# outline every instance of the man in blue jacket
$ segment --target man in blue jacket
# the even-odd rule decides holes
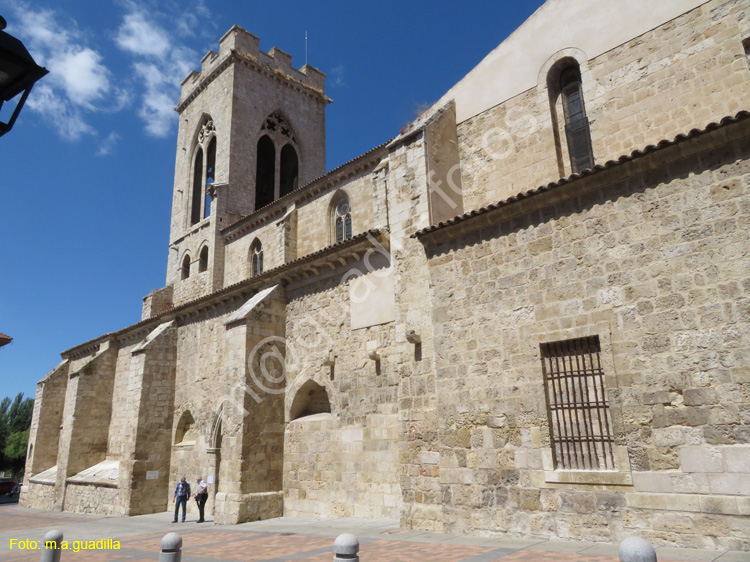
[[[173,498],[173,503],[175,503],[175,510],[173,523],[176,523],[178,519],[178,512],[181,504],[182,506],[182,522],[185,522],[187,500],[191,494],[190,486],[185,477],[183,476],[178,483],[175,490]]]

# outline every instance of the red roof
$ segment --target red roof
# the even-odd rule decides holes
[[[1,347],[8,344],[12,341],[13,338],[5,334],[1,333],[0,334],[0,347]]]

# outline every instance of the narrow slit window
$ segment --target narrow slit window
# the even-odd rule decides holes
[[[191,213],[191,225],[198,223],[201,219],[202,187],[203,163],[203,151],[200,147],[195,156],[192,194]]]
[[[281,149],[280,160],[280,197],[284,196],[296,189],[298,184],[298,159],[297,154],[294,148],[291,144],[287,144]]]
[[[273,142],[268,136],[264,135],[259,141],[257,147],[256,178],[255,209],[257,210],[268,205],[274,201],[275,177],[275,147]]]
[[[211,194],[211,187],[215,181],[216,144],[216,137],[213,137],[210,142],[207,151],[206,174],[206,185],[204,201],[204,213],[203,218],[209,217],[211,213],[211,203],[212,199]]]
[[[748,64],[748,68],[750,69],[750,36],[743,41],[743,46],[747,64]]]
[[[208,266],[208,258],[209,254],[208,247],[204,247],[201,251],[199,257],[199,272],[203,272],[207,270]]]
[[[252,244],[251,249],[251,263],[252,275],[253,277],[258,276],[263,273],[263,250],[260,241],[256,239],[256,241]]]
[[[613,441],[604,376],[601,364],[601,349],[598,335],[540,345],[550,432],[555,468],[573,470],[614,470]]]
[[[181,279],[184,280],[190,277],[190,259],[189,255],[185,255],[182,263],[181,270]]]
[[[560,88],[565,124],[565,131],[572,172],[577,173],[583,170],[592,168],[594,163],[589,124],[585,110],[580,73],[576,66],[571,66],[562,71],[560,78]]]

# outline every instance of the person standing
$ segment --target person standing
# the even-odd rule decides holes
[[[208,485],[202,477],[197,477],[197,489],[195,497],[196,502],[198,506],[199,512],[199,519],[196,523],[200,523],[204,522],[204,512],[205,504],[207,500],[208,496]]]
[[[185,522],[186,514],[186,508],[187,500],[191,494],[190,486],[183,475],[178,483],[175,490],[173,498],[173,502],[175,506],[174,518],[173,523],[178,522],[178,512],[181,504],[182,506],[182,522]]]

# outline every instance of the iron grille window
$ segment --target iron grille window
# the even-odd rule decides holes
[[[603,371],[601,367],[599,336],[592,336],[540,345],[552,448],[556,469],[603,470],[614,470],[613,443]]]

